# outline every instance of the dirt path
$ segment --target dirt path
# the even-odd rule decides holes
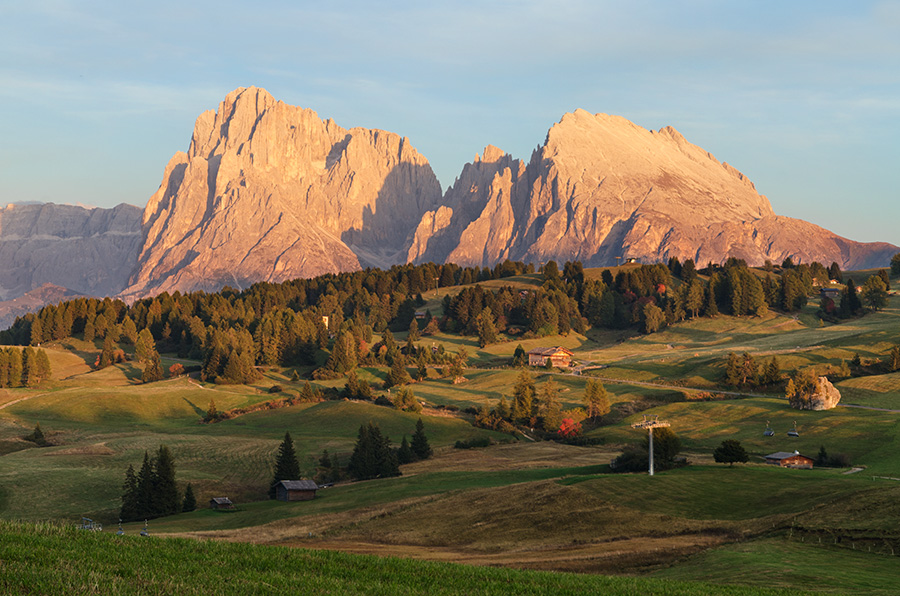
[[[45,392],[20,398],[0,405],[0,411],[8,407],[21,402],[46,395],[57,394],[72,390],[75,388],[69,388],[56,391]]]

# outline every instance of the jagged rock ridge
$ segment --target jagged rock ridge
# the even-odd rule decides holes
[[[48,283],[56,284],[82,294],[101,296],[114,295],[121,291],[133,270],[142,240],[140,229],[141,211],[138,207],[122,204],[110,209],[49,204],[9,205],[0,211],[0,300],[14,299]]]
[[[162,184],[145,209],[143,223],[145,241],[125,295],[138,296],[176,290],[216,290],[225,285],[243,287],[256,281],[278,281],[361,268],[361,264],[386,266],[404,260],[407,238],[424,213],[440,205],[441,189],[427,161],[403,138],[390,132],[359,128],[343,129],[331,120],[321,121],[314,111],[284,104],[259,88],[240,89],[229,94],[215,112],[209,111],[198,117],[188,153],[177,153],[168,164]]]
[[[492,146],[464,169],[439,208],[424,215],[415,233],[407,257],[411,262],[450,261],[465,265],[489,266],[506,258],[535,262],[580,260],[589,267],[616,264],[616,257],[633,257],[649,262],[691,258],[701,265],[735,256],[757,266],[767,259],[779,262],[790,255],[796,261],[838,262],[843,268],[883,266],[898,247],[884,243],[857,243],[800,220],[775,215],[769,203],[739,171],[691,143],[670,126],[654,133],[619,117],[579,110],[565,116],[549,130],[545,144],[536,150],[527,166]]]

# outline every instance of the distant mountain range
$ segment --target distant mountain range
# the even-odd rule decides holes
[[[649,131],[622,118],[578,110],[562,117],[526,164],[489,145],[444,194],[427,160],[405,138],[382,130],[343,128],[309,110],[278,102],[265,89],[237,88],[213,111],[204,112],[197,120],[188,152],[177,152],[165,168],[162,183],[143,211],[124,204],[108,210],[59,205],[12,205],[0,210],[0,299],[10,300],[49,283],[83,294],[137,298],[165,291],[217,290],[225,285],[241,288],[257,281],[277,281],[365,267],[429,261],[489,266],[506,259],[540,262],[580,259],[587,267],[616,264],[616,257],[632,257],[648,262],[692,258],[700,265],[738,256],[753,266],[771,260],[837,262],[844,270],[884,266],[899,249],[888,243],[856,243],[804,221],[776,215],[769,202],[742,173],[691,143],[671,127]]]

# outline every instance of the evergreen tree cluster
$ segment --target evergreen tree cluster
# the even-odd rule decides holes
[[[417,346],[419,328],[415,310],[424,304],[422,294],[443,286],[479,283],[534,271],[523,263],[507,261],[492,268],[466,268],[451,264],[398,265],[386,270],[371,269],[278,283],[258,283],[241,292],[226,288],[219,292],[165,293],[127,305],[122,300],[81,298],[46,307],[17,319],[10,329],[0,333],[0,343],[28,345],[80,335],[88,342],[104,342],[98,367],[113,363],[122,355],[116,344],[134,345],[148,382],[162,377],[157,353],[167,352],[202,361],[202,379],[222,383],[246,383],[259,379],[257,367],[314,365],[321,349],[331,354],[319,378],[336,378],[365,363],[392,366],[397,359],[422,365],[447,363],[447,355]],[[437,329],[477,336],[482,347],[498,341],[503,332],[524,330],[530,337],[583,332],[588,325],[615,329],[636,328],[650,334],[682,319],[719,314],[760,315],[770,308],[792,311],[802,307],[815,284],[841,277],[839,266],[795,265],[787,260],[760,279],[743,261],[731,258],[722,266],[710,264],[699,273],[692,260],[670,259],[668,264],[625,266],[616,271],[605,270],[599,279],[587,279],[580,261],[566,262],[561,271],[553,260],[542,266],[544,281],[540,288],[525,290],[503,287],[493,290],[477,285],[464,287],[456,296],[445,296],[440,322],[426,312],[422,334],[432,333]],[[842,316],[858,313],[862,303],[849,280],[846,305],[832,306]],[[874,280],[865,296],[872,308],[878,308],[883,293]],[[396,344],[390,331],[411,331],[405,346]],[[384,339],[373,345],[373,333],[380,333]]]
[[[494,409],[481,408],[476,415],[475,425],[501,432],[514,432],[517,426],[523,427],[546,434],[561,435],[563,421],[568,419],[567,428],[571,428],[588,418],[596,420],[608,414],[610,410],[608,395],[600,379],[589,379],[583,397],[584,407],[567,410],[562,409],[559,386],[551,376],[538,387],[532,374],[527,370],[523,370],[519,374],[513,387],[509,402],[503,394]]]
[[[728,353],[725,375],[725,381],[727,385],[737,388],[749,388],[772,387],[780,384],[783,377],[780,364],[775,355],[766,363],[758,363],[756,359],[747,352],[739,356],[734,353]]]
[[[363,480],[396,476],[400,476],[398,451],[392,448],[390,439],[382,434],[379,426],[370,422],[360,426],[356,443],[348,464],[348,475],[357,480]]]
[[[0,348],[0,388],[35,387],[43,381],[51,378],[52,374],[51,365],[48,357],[44,349],[27,346],[23,349],[15,348]]]
[[[139,472],[135,473],[133,465],[129,465],[125,475],[120,516],[123,521],[133,521],[169,515],[182,511],[186,504],[180,497],[175,478],[175,464],[173,455],[167,446],[161,444],[158,449],[152,456],[146,452]]]

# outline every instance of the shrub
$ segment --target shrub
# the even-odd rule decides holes
[[[272,386],[268,389],[268,393],[273,394],[282,392],[283,390],[282,386],[277,384]]]
[[[490,437],[476,437],[465,441],[461,440],[456,441],[454,447],[457,449],[467,449],[488,447],[491,443]]]

